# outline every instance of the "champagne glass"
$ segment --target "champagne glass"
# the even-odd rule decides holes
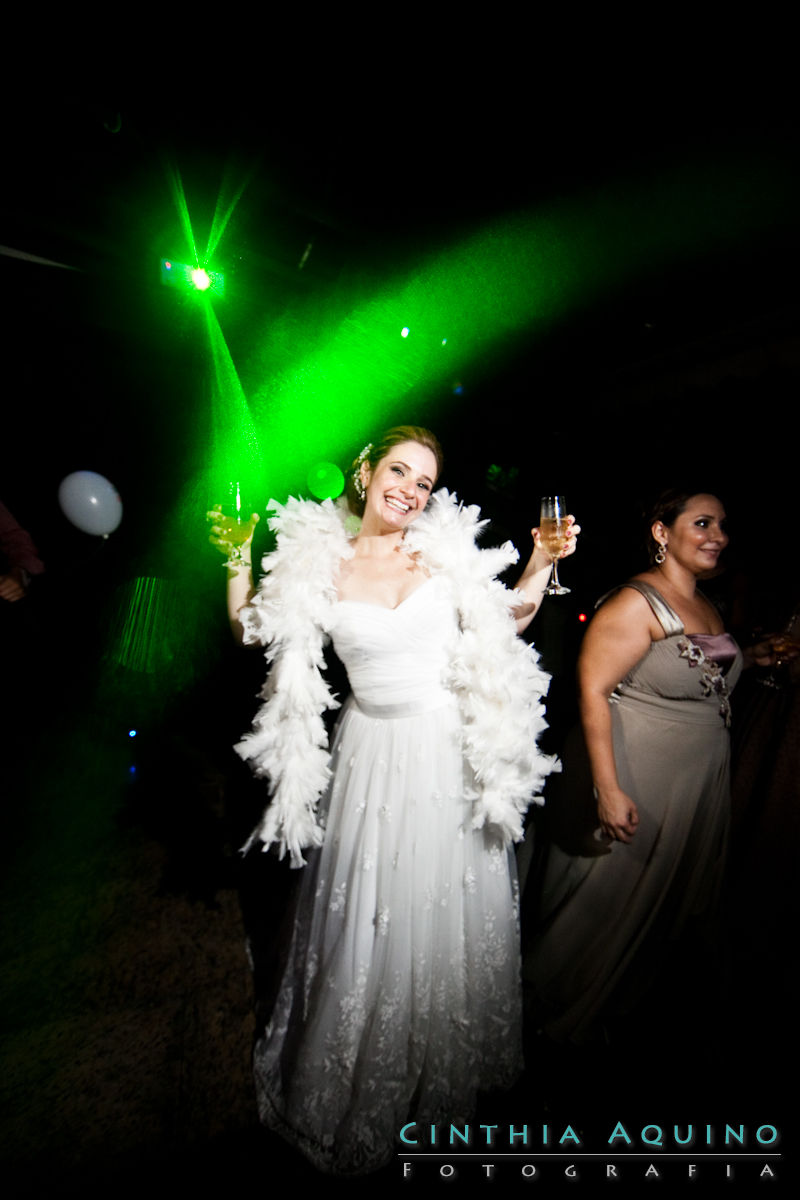
[[[236,563],[243,562],[241,548],[252,532],[252,526],[249,516],[243,508],[241,483],[233,481],[228,486],[226,499],[224,503],[216,505],[213,510],[215,527],[219,530],[218,539],[231,545],[229,560]]]
[[[790,661],[797,657],[797,653],[800,649],[800,643],[791,636],[795,631],[795,627],[800,611],[800,605],[792,613],[782,632],[770,638],[771,649],[775,657],[775,663],[769,670],[766,676],[762,676],[759,681],[762,685],[773,688],[781,688],[788,680],[788,673],[784,669]]]
[[[566,504],[563,496],[541,498],[540,519],[540,535],[542,547],[552,560],[553,567],[551,577],[544,594],[549,595],[569,594],[570,590],[559,583],[557,568],[557,561],[568,540],[568,524]]]

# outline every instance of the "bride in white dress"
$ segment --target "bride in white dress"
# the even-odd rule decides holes
[[[355,1174],[377,1169],[390,1159],[400,1129],[408,1121],[469,1121],[478,1090],[511,1086],[521,1069],[521,1015],[517,888],[512,843],[521,837],[523,813],[557,764],[536,749],[547,683],[534,651],[517,637],[538,609],[551,566],[534,530],[534,550],[513,594],[492,577],[517,556],[513,548],[477,550],[478,513],[441,492],[427,509],[441,466],[441,449],[429,431],[402,426],[358,456],[350,483],[351,508],[361,509],[358,535],[351,537],[335,505],[290,501],[273,521],[279,546],[265,561],[266,576],[254,594],[248,568],[231,564],[228,605],[246,640],[266,643],[271,669],[254,729],[237,748],[270,783],[273,800],[251,842],[276,843],[300,867],[309,846],[289,956],[270,1021],[255,1047],[254,1067],[261,1120],[297,1146],[321,1170]],[[328,636],[345,666],[351,690],[328,752],[320,713],[336,703],[320,677],[321,647]]]

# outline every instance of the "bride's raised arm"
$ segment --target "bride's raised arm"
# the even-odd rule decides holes
[[[221,514],[220,509],[215,507],[205,514],[211,525],[209,542],[227,556],[227,604],[229,621],[235,638],[241,644],[243,640],[243,629],[240,618],[240,611],[252,600],[255,590],[252,572],[252,550],[253,536],[260,517],[255,512],[250,517],[251,532],[244,542],[235,547],[224,535],[224,530],[217,522]]]

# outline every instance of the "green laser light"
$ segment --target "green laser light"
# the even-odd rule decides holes
[[[161,259],[161,280],[165,285],[179,288],[186,291],[203,293],[211,291],[216,296],[224,295],[225,286],[223,273],[197,266],[195,267],[169,259]]]

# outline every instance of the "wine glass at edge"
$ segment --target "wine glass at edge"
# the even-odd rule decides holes
[[[229,485],[224,503],[213,507],[215,526],[219,531],[219,536],[232,546],[230,560],[236,562],[242,561],[241,546],[252,533],[252,526],[249,514],[242,503],[241,486],[237,481]]]
[[[552,574],[544,595],[560,595],[569,593],[570,589],[560,583],[557,570],[558,560],[568,540],[569,528],[565,498],[561,496],[541,498],[539,530],[542,547],[552,560]]]

